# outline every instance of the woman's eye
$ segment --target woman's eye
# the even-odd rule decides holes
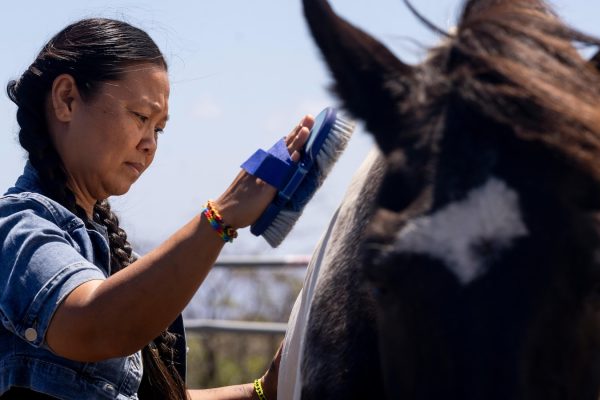
[[[164,129],[162,128],[156,128],[155,131],[155,135],[157,135],[157,136],[164,133]]]
[[[143,123],[145,123],[148,119],[149,118],[141,114],[134,112],[135,116]]]

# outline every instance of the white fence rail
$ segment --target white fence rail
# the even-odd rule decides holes
[[[222,320],[200,319],[190,319],[185,321],[186,331],[193,333],[218,332],[241,333],[248,334],[256,333],[274,335],[285,334],[287,323],[263,322],[244,321]]]
[[[276,268],[301,267],[305,268],[308,264],[310,260],[310,256],[306,255],[287,255],[285,256],[225,256],[221,257],[215,262],[214,267],[237,268]]]
[[[246,334],[251,334],[255,333],[271,335],[276,335],[285,334],[287,323],[225,320],[197,319],[186,319],[185,322],[186,331],[190,333],[223,332]],[[214,268],[306,268],[310,260],[310,256],[304,255],[288,255],[286,256],[228,256],[220,257],[214,264]]]

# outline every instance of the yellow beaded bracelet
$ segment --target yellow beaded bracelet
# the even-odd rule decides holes
[[[256,392],[260,400],[267,400],[266,396],[265,396],[261,381],[260,379],[255,379],[254,382],[254,389]]]
[[[226,242],[232,242],[238,235],[237,231],[232,227],[225,224],[221,216],[218,212],[213,206],[211,201],[209,200],[204,206],[202,213],[205,216],[212,227],[222,239]]]

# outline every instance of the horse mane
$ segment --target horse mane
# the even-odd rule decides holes
[[[408,130],[424,132],[424,127],[430,127],[430,132],[445,126],[448,118],[463,120],[462,125],[472,127],[496,125],[501,126],[520,140],[540,144],[552,154],[568,162],[595,181],[600,181],[600,164],[597,159],[600,152],[600,74],[593,63],[583,58],[575,45],[600,46],[600,40],[573,29],[560,20],[544,2],[532,0],[471,0],[466,2],[456,30],[439,46],[433,49],[429,58],[416,68],[408,83],[409,89],[399,108]],[[487,125],[467,121],[476,116],[486,119]],[[488,132],[472,132],[483,135]]]

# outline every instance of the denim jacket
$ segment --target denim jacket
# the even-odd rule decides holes
[[[142,375],[142,365],[140,351],[130,356],[91,363],[76,362],[56,355],[48,348],[45,338],[49,323],[59,304],[74,288],[90,280],[104,279],[110,275],[110,262],[109,245],[105,228],[97,224],[92,228],[86,227],[82,220],[56,202],[44,196],[39,185],[36,170],[28,162],[23,174],[0,200],[0,396],[12,386],[23,387],[63,399],[138,399],[137,393]]]

